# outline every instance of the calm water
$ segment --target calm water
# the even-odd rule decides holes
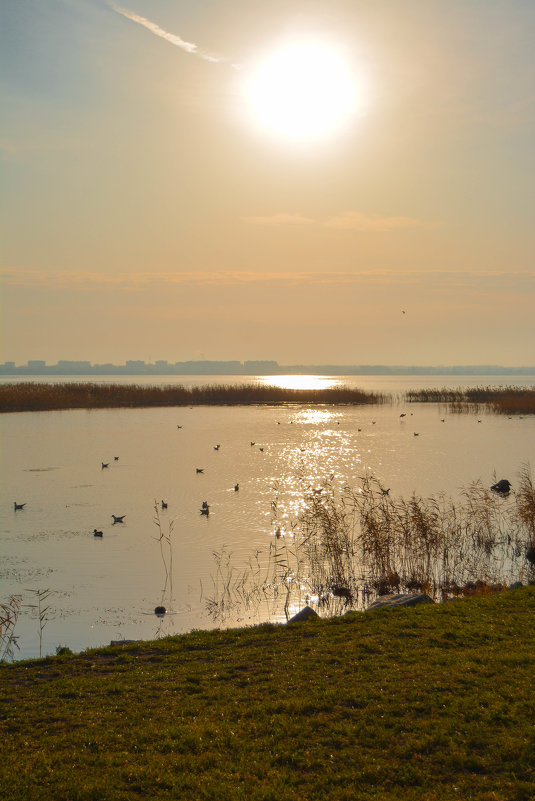
[[[480,478],[486,487],[496,478],[508,477],[513,483],[523,463],[535,464],[535,418],[464,414],[455,416],[436,405],[414,404],[408,407],[397,401],[393,405],[353,407],[227,407],[46,412],[0,415],[0,433],[2,442],[0,520],[2,548],[0,601],[20,592],[25,605],[17,627],[21,659],[39,655],[39,639],[31,589],[52,589],[43,636],[43,653],[54,653],[59,644],[78,650],[117,639],[151,638],[159,632],[176,633],[217,625],[207,612],[207,601],[214,592],[215,563],[213,553],[225,548],[237,566],[246,562],[252,552],[267,549],[277,528],[289,531],[303,503],[304,492],[332,475],[334,484],[358,486],[363,475],[370,471],[396,496],[427,495],[443,491],[455,497],[463,487]],[[163,596],[164,572],[154,518],[154,501],[169,503],[161,515],[164,534],[172,520],[173,586],[172,613],[159,622],[152,612]],[[459,386],[459,376],[445,382],[443,377],[358,377],[348,381],[362,387],[399,393],[408,387]],[[229,625],[259,622],[243,614],[225,622]],[[476,377],[475,385],[512,382]],[[210,517],[199,514],[203,499],[210,503]],[[124,524],[112,525],[112,515],[126,515]],[[28,503],[22,511],[14,512],[13,501]],[[92,537],[94,527],[103,531],[102,540]],[[201,383],[200,377],[187,377],[189,383]]]

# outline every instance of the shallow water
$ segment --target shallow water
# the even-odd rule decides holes
[[[47,412],[0,415],[2,446],[0,512],[2,549],[0,601],[15,593],[22,594],[24,607],[17,626],[20,648],[16,658],[39,656],[39,638],[32,589],[52,589],[42,643],[42,654],[54,653],[59,644],[76,651],[118,639],[152,638],[157,632],[176,633],[217,625],[206,611],[216,571],[213,552],[225,547],[237,566],[273,542],[275,529],[289,530],[303,503],[305,491],[331,477],[335,486],[358,486],[363,475],[371,472],[393,496],[428,495],[443,491],[455,497],[461,488],[480,478],[484,486],[506,476],[513,484],[523,463],[535,463],[535,417],[511,418],[493,415],[452,414],[435,404],[341,407],[211,407]],[[169,509],[159,511],[165,535],[172,520],[173,565],[171,613],[162,621],[154,617],[153,608],[161,602],[165,576],[153,506],[165,499]],[[258,622],[258,615],[241,613],[225,622],[230,625]],[[211,505],[208,518],[199,513],[203,499]],[[125,523],[113,525],[112,516],[125,514]],[[22,511],[13,511],[13,501],[28,503]],[[93,538],[93,528],[103,530],[103,538]]]

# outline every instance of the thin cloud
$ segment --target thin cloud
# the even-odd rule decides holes
[[[112,2],[107,3],[115,12],[132,21],[144,27],[157,36],[167,41],[171,44],[178,47],[186,52],[197,56],[207,61],[214,63],[224,62],[229,59],[213,56],[199,49],[198,45],[184,40],[179,36],[165,30],[155,23],[152,22],[146,18],[117,5]]]
[[[268,216],[251,216],[242,218],[245,222],[256,225],[269,226],[315,226],[319,228],[326,228],[367,233],[390,232],[415,228],[425,228],[436,227],[436,224],[405,216],[372,216],[356,211],[349,211],[336,216],[319,219],[309,218],[296,213],[280,213]]]
[[[324,227],[342,230],[350,230],[360,232],[387,232],[411,228],[422,227],[427,225],[423,222],[414,218],[402,216],[380,217],[375,217],[369,216],[360,212],[345,212],[344,214],[326,219],[322,224]]]
[[[254,216],[241,218],[246,222],[257,225],[272,226],[300,226],[314,224],[315,220],[303,216],[299,214],[290,214],[281,213],[269,216]]]
[[[6,287],[39,288],[50,290],[81,291],[117,290],[135,292],[177,287],[216,287],[270,284],[282,286],[326,286],[337,287],[361,285],[386,286],[398,285],[447,289],[475,289],[488,292],[498,291],[503,294],[520,292],[525,295],[535,293],[535,272],[471,272],[467,270],[437,272],[418,270],[383,271],[369,270],[347,273],[301,272],[240,272],[236,271],[214,272],[186,272],[182,273],[146,272],[111,274],[91,271],[75,272],[64,270],[53,271],[6,269],[0,273],[0,277]]]

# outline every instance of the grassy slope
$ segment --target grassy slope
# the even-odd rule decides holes
[[[173,638],[0,667],[1,728],[0,795],[5,801],[162,798],[201,799],[405,799],[477,799],[506,801],[535,798],[535,586],[484,597],[410,609],[386,610],[288,626],[266,626],[221,632],[197,632]]]

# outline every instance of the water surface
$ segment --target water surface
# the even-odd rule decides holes
[[[238,567],[257,551],[265,552],[277,529],[290,533],[308,489],[330,479],[336,487],[358,487],[363,475],[371,472],[393,496],[428,495],[443,491],[455,497],[462,487],[480,479],[485,487],[505,476],[513,483],[523,463],[535,464],[535,418],[450,413],[439,405],[394,403],[381,406],[196,407],[153,409],[81,410],[0,415],[2,447],[0,507],[2,601],[12,593],[21,593],[25,606],[17,627],[22,658],[39,654],[38,624],[29,605],[34,602],[31,590],[50,588],[48,620],[43,632],[43,653],[53,653],[59,644],[78,650],[115,639],[151,638],[159,631],[175,633],[217,625],[207,613],[207,601],[214,592],[215,554],[224,547]],[[165,575],[154,518],[154,503],[164,499],[168,510],[159,510],[165,535],[172,520],[173,566],[172,613],[159,622],[152,610],[161,601]],[[255,613],[241,611],[224,623],[232,625],[259,622]],[[199,514],[203,499],[211,505],[208,518]],[[126,515],[124,524],[112,524],[112,515]],[[13,501],[28,503],[23,511],[14,512]],[[94,528],[104,531],[102,539],[92,537]],[[372,389],[384,390],[375,376]]]

